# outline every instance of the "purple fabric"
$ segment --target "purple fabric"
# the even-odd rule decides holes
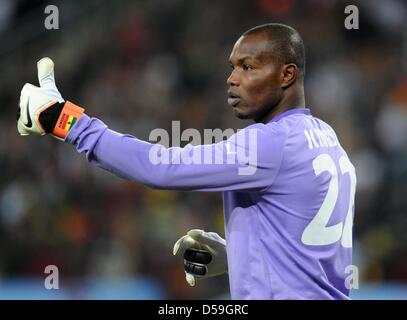
[[[91,163],[124,178],[139,182],[155,188],[212,192],[223,191],[229,279],[232,299],[348,299],[349,290],[345,288],[345,268],[352,264],[352,248],[346,240],[351,239],[354,194],[351,183],[355,189],[356,179],[352,182],[351,173],[354,169],[331,127],[311,115],[308,108],[289,110],[266,124],[254,124],[240,131],[228,139],[217,144],[167,148],[142,141],[132,136],[120,134],[111,130],[100,120],[83,115],[70,132],[66,141],[76,146],[78,152],[84,152]],[[204,154],[212,156],[210,163],[193,164],[180,163],[178,159],[188,158],[194,151],[203,162]],[[150,150],[154,147],[160,159],[173,159],[169,163],[154,164],[151,160]],[[226,162],[241,153],[253,156]]]

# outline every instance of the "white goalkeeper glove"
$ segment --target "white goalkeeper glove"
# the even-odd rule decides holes
[[[227,272],[227,264],[226,243],[225,239],[221,238],[217,233],[211,232],[207,232],[198,229],[194,229],[189,231],[186,235],[180,238],[175,244],[173,250],[173,255],[183,254],[184,258],[184,267],[187,283],[191,286],[195,286],[197,280],[215,276],[223,274]]]
[[[21,92],[17,120],[17,128],[20,135],[24,136],[32,134],[35,135],[44,135],[51,132],[56,138],[64,139],[74,124],[80,117],[85,110],[69,102],[65,102],[57,88],[55,83],[54,72],[54,62],[49,58],[44,58],[37,62],[38,79],[40,87],[35,86],[31,84],[25,84]]]

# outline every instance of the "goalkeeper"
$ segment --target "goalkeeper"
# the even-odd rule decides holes
[[[237,117],[243,119],[252,119],[255,123],[240,131],[227,140],[215,144],[181,148],[167,148],[112,131],[103,122],[84,113],[83,108],[63,99],[55,84],[52,60],[45,58],[38,62],[39,88],[27,83],[21,91],[19,115],[17,125],[20,135],[41,135],[50,134],[75,146],[78,152],[85,153],[89,162],[124,178],[142,183],[154,188],[212,192],[223,191],[226,240],[213,233],[200,230],[191,230],[174,245],[174,254],[183,254],[188,283],[194,285],[197,279],[228,272],[232,299],[348,299],[349,289],[345,287],[346,267],[352,264],[352,230],[356,179],[354,168],[331,127],[311,114],[305,103],[304,93],[305,55],[302,39],[293,28],[279,24],[267,24],[250,29],[238,39],[230,56],[231,74],[228,79],[228,103]],[[202,163],[184,163],[173,160],[189,158],[191,153],[202,155]],[[151,160],[152,149],[157,157],[170,160],[162,164]],[[204,162],[204,155],[211,155],[211,163]],[[242,152],[250,157],[238,157]],[[235,154],[237,161],[229,161]]]

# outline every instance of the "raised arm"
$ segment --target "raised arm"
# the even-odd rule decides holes
[[[137,181],[155,188],[181,190],[209,191],[248,190],[261,190],[271,185],[278,170],[286,134],[276,127],[262,124],[256,124],[238,132],[227,140],[215,144],[167,148],[163,146],[142,141],[132,136],[118,133],[109,129],[104,123],[97,119],[88,117],[81,108],[70,102],[65,102],[56,87],[54,77],[54,64],[48,57],[38,62],[38,73],[40,88],[26,83],[21,93],[18,126],[18,130],[21,135],[50,133],[58,138],[74,145],[80,153],[84,152],[91,163],[126,179]]]

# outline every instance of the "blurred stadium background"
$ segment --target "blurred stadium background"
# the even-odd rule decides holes
[[[357,168],[358,183],[354,235],[354,263],[360,271],[359,289],[351,292],[354,299],[407,299],[407,3],[402,0],[343,1],[325,0],[188,1],[184,0],[114,1],[105,0],[52,1],[59,8],[60,30],[44,29],[44,8],[50,3],[40,0],[0,0],[0,132],[0,299],[215,299],[229,297],[227,276],[201,282],[196,288],[189,288],[185,282],[180,259],[172,256],[172,244],[190,228],[202,228],[224,234],[221,194],[156,191],[125,181],[93,167],[70,146],[50,138],[18,137],[15,121],[19,92],[25,82],[36,83],[36,61],[43,56],[51,56],[56,64],[56,81],[63,96],[87,108],[87,113],[98,117],[115,130],[145,139],[154,128],[171,130],[171,120],[180,120],[182,128],[240,128],[249,124],[235,119],[226,103],[226,80],[229,70],[228,58],[234,42],[247,28],[268,22],[282,22],[297,28],[304,38],[307,54],[306,97],[312,112],[332,125]],[[360,31],[344,29],[344,7],[349,4],[357,5],[360,12]],[[45,267],[52,264],[59,267],[60,290],[44,289]]]

